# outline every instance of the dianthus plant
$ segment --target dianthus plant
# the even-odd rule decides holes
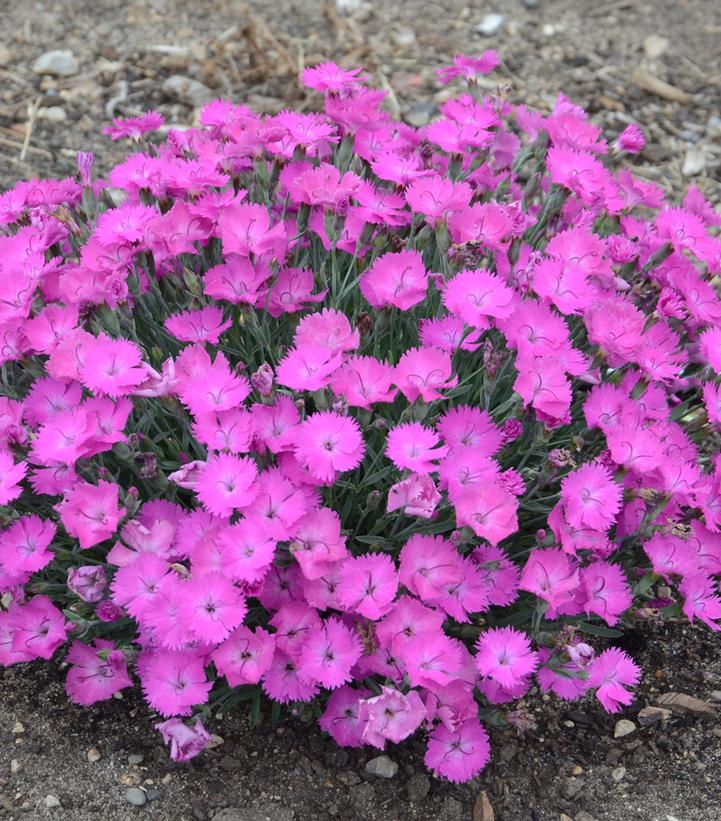
[[[324,97],[323,112],[259,116],[244,106],[216,100],[202,109],[199,127],[160,134],[160,114],[116,122],[108,136],[134,140],[134,150],[102,180],[93,179],[92,155],[79,155],[77,179],[23,182],[0,197],[0,323],[3,396],[0,400],[0,663],[56,658],[67,665],[66,689],[73,702],[86,706],[139,684],[175,760],[187,760],[208,745],[208,719],[244,700],[257,716],[262,696],[318,722],[340,745],[383,748],[419,732],[427,738],[426,765],[438,776],[459,782],[476,776],[491,755],[486,726],[530,721],[514,703],[534,686],[563,700],[594,694],[611,713],[629,704],[642,671],[611,639],[633,619],[687,618],[719,631],[721,554],[721,329],[719,216],[695,188],[674,208],[657,186],[614,164],[643,147],[643,134],[631,125],[610,146],[584,112],[561,95],[549,116],[480,92],[475,78],[498,65],[493,51],[477,59],[459,56],[438,79],[465,78],[468,91],[442,104],[440,116],[419,130],[392,120],[365,75],[327,63],[304,71],[305,84]]]

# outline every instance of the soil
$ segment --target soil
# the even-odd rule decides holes
[[[390,94],[393,112],[418,126],[426,122],[449,92],[435,84],[434,70],[456,52],[497,48],[505,62],[491,84],[505,86],[510,98],[547,111],[560,90],[587,109],[611,139],[631,120],[645,128],[650,143],[635,163],[638,174],[662,183],[678,197],[689,182],[699,186],[714,203],[721,202],[721,11],[716,0],[512,0],[463,4],[460,0],[406,0],[399,2],[280,0],[239,4],[231,0],[30,0],[20,4],[0,0],[0,191],[22,177],[72,174],[77,150],[94,150],[99,171],[107,170],[126,150],[100,134],[110,117],[132,115],[156,107],[174,127],[192,124],[198,111],[190,101],[169,98],[162,83],[173,74],[195,79],[218,95],[273,113],[288,105],[310,109],[319,102],[298,86],[298,68],[326,59],[366,67]],[[367,774],[363,766],[379,751],[340,750],[313,727],[291,717],[250,730],[248,712],[238,709],[210,727],[224,742],[187,765],[173,765],[153,726],[156,720],[135,693],[85,710],[67,703],[58,666],[42,663],[0,671],[0,818],[118,821],[128,819],[243,821],[492,821],[478,799],[484,790],[498,821],[717,821],[721,816],[721,706],[712,714],[681,711],[651,727],[638,727],[637,712],[667,692],[680,692],[709,702],[721,696],[721,646],[717,635],[686,625],[643,625],[623,636],[624,647],[643,665],[645,675],[634,706],[615,717],[607,715],[591,698],[573,705],[536,695],[523,706],[533,727],[522,734],[492,729],[494,760],[474,782],[457,787],[426,776],[421,740],[387,750],[400,769],[389,781]],[[38,76],[31,67],[38,55],[59,48],[71,50],[80,63],[77,74],[63,79]],[[639,87],[639,70],[687,94],[686,103],[672,101]],[[505,15],[503,28],[488,38],[475,28],[491,11]],[[622,716],[637,722],[634,733],[614,740],[614,725]],[[149,800],[143,808],[130,805],[125,794],[131,787],[143,787]],[[652,58],[648,35],[666,38],[665,52]],[[100,752],[99,760],[87,760],[91,747]],[[64,120],[49,122],[48,108]]]

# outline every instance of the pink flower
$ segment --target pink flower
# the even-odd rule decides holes
[[[369,619],[376,620],[389,612],[398,588],[398,576],[392,559],[386,554],[367,554],[346,559],[341,565],[340,578],[337,589],[338,600],[344,609],[351,612],[355,611]]]
[[[454,55],[452,65],[436,69],[437,79],[443,84],[447,84],[457,77],[462,77],[471,82],[479,75],[487,74],[494,70],[500,63],[500,58],[495,50],[488,50],[476,58],[461,54]]]
[[[113,118],[113,126],[103,128],[103,133],[109,136],[111,140],[116,141],[126,137],[131,139],[137,141],[146,133],[159,129],[164,124],[164,118],[158,111],[149,111],[138,117],[132,118]]]
[[[409,539],[402,549],[400,555],[399,579],[401,584],[423,600],[434,600],[442,595],[444,586],[450,583],[459,583],[462,579],[462,570],[459,554],[451,543],[439,537],[420,535],[416,534]]]
[[[410,422],[394,427],[388,434],[386,449],[386,456],[400,469],[407,469],[417,473],[427,474],[436,471],[438,466],[434,463],[446,456],[448,448],[440,444],[440,439],[433,431],[419,423]]]
[[[616,648],[608,648],[590,663],[587,684],[589,688],[596,688],[596,696],[608,712],[615,713],[619,711],[622,706],[628,706],[633,701],[633,695],[624,685],[634,686],[638,683],[641,673],[640,669],[627,654]]]
[[[387,510],[389,513],[402,508],[406,516],[418,516],[425,519],[432,518],[436,509],[442,498],[432,478],[427,474],[412,473],[409,477],[393,485],[388,492]]]
[[[193,650],[178,650],[156,649],[152,651],[145,651],[137,658],[136,667],[145,697],[151,707],[163,716],[190,715],[194,705],[205,703],[212,685],[206,678],[202,657]]]
[[[631,606],[633,599],[632,593],[624,574],[618,565],[602,561],[596,561],[580,569],[580,581],[586,596],[585,609],[588,614],[592,612],[602,617],[609,625],[613,626],[618,622],[619,616]]]
[[[212,513],[219,516],[229,516],[234,510],[245,508],[252,503],[258,492],[254,484],[257,474],[257,467],[251,459],[223,453],[211,455],[199,472],[195,487],[199,501]]]
[[[354,330],[345,314],[333,309],[324,308],[319,312],[307,314],[300,321],[294,335],[294,343],[296,347],[311,346],[315,345],[325,348],[334,353],[343,352],[356,349],[360,342],[360,335],[358,330]]]
[[[15,521],[6,529],[0,533],[0,568],[13,574],[34,573],[40,570],[52,561],[54,555],[52,551],[48,549],[56,533],[56,526],[51,522],[34,515],[25,515]]]
[[[470,332],[461,319],[455,316],[445,316],[438,319],[421,319],[419,325],[419,334],[422,345],[426,347],[435,347],[445,351],[454,352],[459,349],[466,351],[476,351],[480,345],[479,340],[481,332],[477,330]]]
[[[350,406],[359,407],[369,409],[377,403],[392,401],[397,392],[392,386],[394,376],[393,369],[386,364],[370,356],[352,356],[345,360],[344,364],[333,373],[330,384],[333,391],[336,395],[343,397]]]
[[[275,638],[260,626],[252,630],[242,625],[233,631],[213,652],[212,659],[219,673],[224,676],[231,687],[247,684],[257,684],[271,665],[275,647]]]
[[[142,383],[146,376],[145,371],[140,367],[142,356],[140,349],[133,343],[124,339],[112,339],[103,334],[89,340],[85,346],[85,356],[81,379],[86,388],[94,392],[104,393],[112,397],[122,396],[132,393],[134,388]]]
[[[323,411],[310,415],[294,432],[295,456],[303,466],[309,469],[312,475],[325,482],[331,481],[337,473],[351,470],[359,465],[364,456],[364,442],[358,423],[352,418],[343,416],[331,411]]]
[[[38,595],[33,597],[26,603],[13,606],[8,610],[8,621],[11,632],[11,649],[17,660],[27,661],[39,658],[50,659],[58,648],[65,642],[71,626],[47,596]]]
[[[290,545],[291,552],[299,564],[306,579],[317,579],[325,575],[333,564],[349,557],[345,539],[341,533],[341,521],[336,512],[326,507],[322,507],[306,514],[298,523],[294,529],[294,538]]]
[[[478,536],[487,540],[490,544],[495,545],[518,530],[518,501],[514,494],[505,489],[500,481],[493,480],[470,486],[454,495],[453,503],[455,507],[457,524],[469,526]]]
[[[489,327],[489,317],[502,318],[509,316],[512,311],[513,292],[503,284],[501,280],[494,275],[482,270],[466,270],[460,272],[447,283],[443,291],[443,301],[446,308],[461,319],[469,326],[483,330]]]
[[[103,598],[104,592],[107,587],[107,579],[103,565],[83,565],[85,566],[71,567],[68,572],[67,588],[83,601],[89,603],[98,602]]]
[[[362,737],[363,725],[359,717],[360,701],[369,695],[369,691],[365,689],[355,689],[349,686],[341,686],[333,691],[327,702],[325,711],[319,720],[319,725],[321,729],[329,733],[338,745],[346,747],[360,747],[364,745],[364,741]]]
[[[412,734],[426,718],[425,706],[416,690],[410,690],[406,696],[399,691],[388,687],[383,687],[381,695],[363,699],[359,705],[359,721],[363,723],[363,741],[384,750],[386,740],[397,744]]]
[[[464,182],[454,182],[433,172],[412,182],[406,189],[405,195],[407,203],[413,212],[422,214],[426,217],[426,221],[432,227],[453,213],[468,205],[472,197],[473,192],[469,184]]]
[[[201,719],[197,719],[192,727],[186,724],[179,719],[173,718],[154,725],[156,729],[160,732],[164,742],[170,745],[170,755],[172,760],[182,763],[187,762],[202,752],[210,741],[212,737],[206,730]]]
[[[294,313],[302,310],[306,303],[315,303],[324,300],[327,290],[316,294],[312,294],[315,284],[313,272],[307,269],[293,268],[285,268],[278,273],[275,282],[271,288],[267,308],[271,316],[278,317],[285,313]]]
[[[429,736],[428,745],[424,760],[425,765],[437,775],[456,783],[467,781],[477,775],[486,765],[490,759],[490,746],[487,733],[481,724],[473,718],[463,722],[452,731],[443,724],[437,725]]]
[[[703,571],[694,573],[683,579],[679,587],[679,591],[684,597],[683,612],[692,623],[695,617],[705,623],[713,632],[721,632],[721,624],[714,620],[721,619],[721,598],[718,594],[717,582]]]
[[[411,686],[426,687],[433,689],[449,685],[461,676],[463,656],[461,643],[440,632],[433,635],[426,635],[415,644],[405,643],[397,649],[399,657],[405,664]]]
[[[411,249],[394,253],[387,253],[376,259],[360,278],[360,292],[375,309],[392,306],[404,311],[422,302],[426,295],[428,284],[428,276],[420,252]]]
[[[352,680],[351,669],[363,653],[360,639],[357,634],[349,629],[337,618],[329,618],[323,622],[321,629],[313,632],[304,642],[300,652],[298,673],[301,677],[316,682],[329,689],[334,689]]]
[[[333,351],[323,346],[306,344],[290,350],[278,364],[276,371],[276,378],[279,384],[297,391],[316,391],[330,384],[333,375],[344,361],[342,351]]]
[[[420,347],[405,351],[395,369],[395,376],[394,380],[408,401],[413,402],[420,398],[425,402],[429,402],[444,398],[441,390],[453,388],[458,384],[458,377],[452,377],[452,361],[449,353],[438,349],[426,347]]]
[[[584,527],[593,529],[606,530],[612,525],[620,509],[622,494],[621,488],[613,479],[608,469],[597,463],[583,465],[565,477],[561,484],[561,495],[567,521],[573,527],[579,529]]]
[[[348,70],[341,69],[338,65],[329,61],[317,65],[313,67],[308,67],[303,70],[302,79],[303,83],[306,87],[321,92],[334,94],[348,92],[357,88],[359,84],[370,78],[359,68]]]
[[[504,628],[490,628],[481,633],[476,646],[477,652],[475,663],[481,675],[491,678],[502,686],[510,689],[519,684],[521,680],[532,673],[538,665],[538,656],[532,649],[527,635],[510,626]]]
[[[122,689],[132,686],[133,682],[127,672],[125,657],[121,650],[117,650],[113,642],[101,639],[95,639],[92,647],[77,640],[71,645],[65,660],[71,665],[68,671],[65,687],[68,695],[74,703],[86,706],[110,698]]]
[[[204,341],[217,344],[222,333],[232,326],[232,320],[223,320],[223,309],[210,305],[199,310],[182,312],[171,316],[165,321],[165,329],[178,340],[188,342],[199,342]]]
[[[637,124],[631,122],[619,135],[615,144],[616,150],[620,153],[636,154],[640,152],[644,149],[646,142],[643,132]]]
[[[454,452],[466,447],[473,448],[475,453],[484,456],[491,456],[499,450],[502,444],[502,435],[487,411],[465,405],[459,405],[445,411],[437,422],[436,427],[444,441]]]
[[[490,604],[500,606],[506,606],[512,603],[518,596],[519,579],[520,575],[518,568],[501,548],[481,545],[472,552],[472,558],[477,564],[478,572],[482,579]]]
[[[579,587],[579,575],[574,563],[567,553],[558,549],[549,548],[532,550],[522,571],[519,585],[520,589],[530,592],[547,602],[553,609],[563,603]]]
[[[20,485],[27,471],[27,463],[23,461],[16,463],[11,452],[0,448],[0,505],[4,505],[20,496],[22,492]]]
[[[219,300],[225,300],[233,304],[240,304],[257,305],[266,282],[271,277],[272,273],[267,261],[262,257],[253,260],[234,254],[226,254],[224,262],[208,269],[203,276],[203,290],[206,296]]]
[[[65,528],[70,535],[78,539],[81,548],[87,549],[111,537],[114,533],[123,515],[118,505],[118,486],[114,483],[102,481],[95,485],[84,482],[79,482],[66,492],[64,499],[55,507]]]
[[[219,572],[210,572],[200,576],[192,576],[190,580],[183,584],[183,591],[178,612],[180,620],[185,623],[200,641],[209,644],[216,644],[226,639],[231,632],[240,625],[247,612],[245,598],[234,584]]]
[[[268,211],[265,206],[257,204],[241,204],[227,207],[221,211],[218,221],[218,225],[224,254],[236,254],[246,257],[253,255],[261,256],[267,254],[274,257],[280,261],[284,258],[288,239],[284,223],[280,222],[272,226]]]
[[[282,650],[276,648],[272,663],[262,679],[262,686],[265,693],[274,700],[282,704],[286,704],[293,701],[310,701],[318,692],[318,685],[313,682],[307,682],[299,677],[296,662]]]

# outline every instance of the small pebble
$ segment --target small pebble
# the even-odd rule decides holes
[[[657,34],[651,34],[644,39],[643,44],[644,54],[650,59],[656,59],[664,54],[668,49],[670,45],[670,41],[666,38]]]
[[[14,724],[14,725],[12,729],[12,733],[16,735],[21,734],[25,732],[25,728],[23,724],[19,721]]]
[[[165,80],[162,85],[163,92],[168,96],[194,107],[199,107],[210,101],[216,96],[212,90],[198,81],[191,78],[180,75],[172,75]]]
[[[86,754],[87,760],[92,763],[96,762],[101,759],[101,754],[99,750],[95,747],[91,747]]]
[[[422,773],[414,773],[410,778],[407,784],[406,789],[409,800],[413,802],[419,802],[425,799],[429,794],[431,785],[429,777]]]
[[[128,763],[132,765],[138,765],[143,763],[145,757],[143,753],[134,753],[128,755]]]
[[[485,16],[476,27],[476,31],[485,36],[492,36],[500,32],[505,23],[505,19],[504,15],[492,13]]]
[[[702,148],[694,147],[690,147],[687,151],[683,162],[682,171],[683,176],[688,177],[696,176],[700,174],[705,170],[706,164],[706,153]]]
[[[721,702],[721,690],[715,690],[711,691],[710,696],[711,700],[718,702]]]
[[[540,0],[522,0],[523,6],[527,9],[533,9],[537,8],[540,4]]]
[[[37,115],[39,119],[54,123],[64,122],[67,118],[67,114],[61,106],[52,106],[48,107],[39,108]]]
[[[618,783],[622,781],[626,774],[626,768],[623,766],[619,766],[612,771],[611,776],[614,782]]]
[[[383,778],[389,779],[394,777],[397,773],[399,768],[397,763],[393,761],[386,755],[382,755],[368,761],[365,766],[366,772],[377,776]]]
[[[32,68],[35,73],[41,75],[47,75],[61,77],[68,77],[77,74],[79,70],[79,62],[70,50],[55,50],[45,53],[37,58],[33,64]]]
[[[583,768],[579,765],[573,765],[575,766],[571,769],[571,773],[574,777],[575,776],[581,775],[583,772]]]
[[[573,728],[575,727],[575,723],[573,721],[569,720],[565,720],[563,723],[565,727],[569,728]]]
[[[45,797],[44,803],[45,807],[49,809],[53,809],[61,806],[61,802],[57,796],[50,794]]]
[[[16,774],[21,768],[21,766],[20,762],[16,759],[12,759],[10,763],[10,770],[12,774]]]
[[[358,784],[361,782],[361,778],[355,772],[351,771],[342,771],[336,774],[336,780],[346,786],[353,786]]]
[[[637,716],[637,720],[641,726],[650,726],[659,722],[668,720],[671,716],[672,712],[665,708],[653,706],[648,706],[640,710]]]
[[[613,737],[616,738],[622,738],[636,731],[636,725],[631,721],[627,719],[620,719],[615,725]]]
[[[135,806],[144,806],[147,802],[147,795],[142,789],[135,787],[131,787],[126,791],[125,795],[127,802]]]

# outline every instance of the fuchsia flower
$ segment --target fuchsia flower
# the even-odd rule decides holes
[[[10,648],[13,657],[11,661],[27,661],[39,658],[50,659],[58,648],[65,642],[71,626],[47,596],[39,595],[31,597],[27,603],[14,605],[8,611],[7,618],[9,630]]]
[[[113,118],[113,126],[103,128],[103,133],[109,136],[111,140],[116,141],[123,138],[129,138],[135,141],[139,140],[144,134],[159,129],[164,123],[164,117],[159,113],[155,111],[149,111],[139,117],[131,118]]]
[[[369,619],[378,619],[389,611],[396,594],[399,580],[394,564],[390,557],[384,554],[368,554],[349,558],[342,562],[337,590],[338,601],[348,611],[354,610]]]
[[[330,384],[333,391],[338,395],[343,397],[349,405],[369,409],[376,403],[392,401],[397,392],[392,386],[394,376],[393,369],[386,364],[370,356],[354,356],[346,359],[342,366],[333,373]]]
[[[362,648],[360,639],[356,633],[350,630],[338,619],[331,618],[324,621],[322,628],[315,632],[304,641],[300,652],[299,675],[303,678],[316,682],[329,689],[334,689],[352,680],[351,669],[361,656]]]
[[[443,724],[437,725],[429,736],[428,746],[424,761],[427,767],[437,775],[444,777],[455,783],[467,781],[477,775],[486,765],[490,759],[490,745],[487,733],[481,724],[475,719],[469,719],[451,731]]]
[[[425,519],[431,519],[442,498],[432,478],[426,473],[412,473],[409,477],[393,485],[390,489],[388,495],[387,509],[389,513],[402,508],[406,516],[418,516]]]
[[[257,474],[256,464],[250,459],[229,454],[218,453],[210,457],[199,471],[195,486],[198,498],[211,513],[220,516],[230,515],[234,510],[248,507],[257,496],[257,489],[254,484]]]
[[[580,579],[581,585],[586,595],[585,609],[588,614],[594,612],[612,626],[618,622],[619,616],[629,608],[633,599],[631,591],[625,576],[619,566],[602,561],[596,561],[580,569]]]
[[[275,647],[275,638],[262,628],[258,627],[254,631],[244,626],[239,626],[213,652],[212,659],[220,674],[225,676],[230,686],[234,687],[245,684],[257,684],[271,665]]]
[[[118,505],[118,486],[114,483],[102,481],[95,485],[84,482],[78,482],[66,493],[64,499],[55,507],[65,528],[70,535],[78,539],[82,549],[90,548],[113,535],[123,514]]]
[[[333,412],[325,411],[310,415],[294,432],[295,454],[301,464],[308,468],[312,475],[325,482],[332,480],[336,473],[351,470],[361,463],[364,452],[363,438],[357,422],[349,417],[345,417]]]
[[[173,718],[156,724],[155,727],[161,734],[165,743],[170,745],[170,757],[177,762],[187,762],[202,752],[213,737],[207,732],[201,719],[197,719],[192,727],[186,724],[179,719]]]
[[[443,84],[447,84],[457,77],[462,77],[469,81],[474,80],[476,76],[491,73],[500,63],[500,58],[495,50],[488,50],[476,58],[461,54],[455,55],[453,59],[452,65],[436,69],[437,79]]]
[[[643,151],[646,143],[645,137],[642,130],[634,123],[630,123],[619,135],[615,144],[616,151],[634,154]]]
[[[75,703],[85,706],[110,698],[122,689],[132,686],[133,682],[128,674],[124,654],[116,648],[113,642],[101,639],[95,639],[92,647],[77,640],[71,645],[65,660],[71,665],[68,671],[65,687],[69,697]]]
[[[478,652],[475,658],[475,664],[481,674],[491,678],[503,687],[512,688],[529,675],[534,672],[538,664],[537,654],[531,650],[530,642],[526,635],[512,627],[490,628],[481,633],[476,646]]]
[[[614,482],[608,470],[599,464],[586,464],[569,474],[562,482],[561,498],[563,502],[567,521],[572,527],[579,528],[586,527],[605,531],[613,522],[620,508],[622,494],[620,486]]]
[[[633,701],[633,695],[624,685],[636,686],[640,677],[640,669],[627,654],[616,648],[608,648],[590,663],[587,684],[589,688],[596,689],[596,696],[607,711],[613,713],[618,712],[622,706],[628,706]]]
[[[173,315],[166,320],[165,329],[177,339],[187,342],[198,342],[205,341],[217,344],[222,333],[233,325],[230,319],[223,321],[223,309],[213,306],[208,306],[200,310],[194,311],[188,311]]]
[[[433,348],[423,347],[408,350],[404,353],[396,367],[394,381],[409,402],[413,402],[420,398],[425,402],[443,398],[442,390],[453,388],[458,382],[458,377],[452,377],[452,365],[451,358],[448,352]]]
[[[306,344],[296,348],[291,349],[279,363],[276,372],[276,378],[279,384],[298,391],[307,390],[312,391],[319,390],[330,383],[334,373],[338,370],[343,360],[342,351],[333,352],[326,347]]]
[[[334,690],[327,702],[325,711],[319,721],[320,728],[329,733],[336,743],[342,746],[357,747],[363,746],[364,742],[362,735],[364,723],[360,719],[359,714],[361,700],[369,695],[369,691],[364,689],[355,689],[349,686],[343,686]]]
[[[27,463],[23,461],[16,463],[11,453],[6,450],[0,450],[0,504],[4,505],[20,496],[23,491],[19,484],[23,479],[27,471]]]
[[[383,687],[381,695],[363,699],[359,704],[359,720],[363,725],[363,741],[384,750],[386,740],[397,744],[412,734],[426,718],[426,709],[417,691],[412,689],[405,695],[399,691],[388,687]]]
[[[440,439],[433,431],[418,423],[409,422],[395,427],[389,432],[386,449],[387,457],[400,469],[407,469],[416,473],[427,474],[437,470],[436,462],[448,454],[448,447],[440,445]]]
[[[151,707],[163,716],[190,715],[194,705],[205,703],[212,684],[206,678],[202,657],[194,651],[158,649],[152,652],[144,651],[137,660],[136,666],[146,698]]]
[[[423,301],[428,287],[428,276],[420,253],[416,251],[402,251],[395,253],[387,253],[377,258],[361,278],[359,285],[361,293],[374,308],[392,306],[404,311]]]
[[[245,598],[236,586],[219,572],[195,576],[183,585],[183,591],[178,612],[179,619],[185,623],[200,641],[209,644],[216,644],[227,638],[231,631],[240,625],[247,612]]]

